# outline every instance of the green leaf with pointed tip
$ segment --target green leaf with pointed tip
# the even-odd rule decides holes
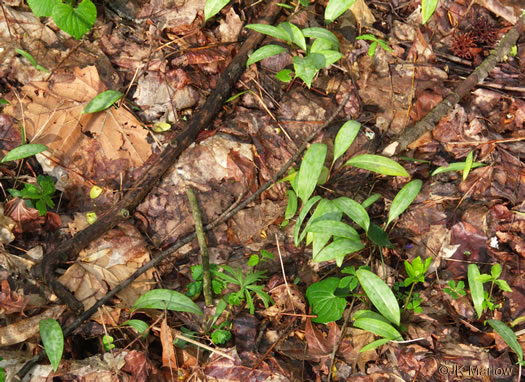
[[[456,163],[452,163],[448,166],[441,166],[434,170],[431,175],[432,176],[442,173],[452,171],[464,171],[466,162],[454,162]],[[484,164],[479,162],[476,162],[472,163],[471,169],[477,168],[483,166],[487,166]]]
[[[296,179],[297,183],[297,196],[305,203],[309,199],[315,188],[323,167],[327,151],[327,146],[320,143],[313,143],[306,152],[304,156]]]
[[[44,151],[48,150],[47,146],[40,144],[26,144],[19,146],[8,152],[0,162],[1,163],[16,160],[23,159],[35,155]]]
[[[129,326],[136,330],[139,334],[145,337],[147,336],[148,332],[149,325],[145,322],[141,320],[135,319],[131,319],[121,324],[120,327],[125,326]]]
[[[64,344],[64,338],[62,329],[59,323],[55,319],[49,318],[47,319],[39,320],[39,326],[40,334],[44,348],[52,366],[54,372],[57,370],[61,360],[63,352]]]
[[[307,50],[305,37],[300,29],[296,25],[289,22],[283,22],[279,24],[278,28],[282,29],[289,37],[289,38],[294,44],[298,46],[305,51]]]
[[[381,198],[381,194],[377,193],[375,193],[369,197],[364,201],[361,204],[365,209],[372,205],[374,203],[380,198]]]
[[[361,125],[360,123],[354,120],[349,121],[345,122],[338,132],[334,141],[334,157],[333,162],[335,162],[339,157],[343,155],[353,142],[355,139],[360,129]]]
[[[284,219],[287,220],[291,219],[296,214],[297,210],[298,203],[297,202],[297,197],[294,191],[293,190],[289,190],[287,191],[288,201],[287,207],[286,209]]]
[[[516,335],[506,324],[501,321],[497,320],[486,320],[489,324],[503,339],[508,346],[515,352],[518,357],[518,361],[523,361],[524,357],[523,350],[517,339]]]
[[[296,76],[303,80],[309,89],[312,83],[313,79],[320,69],[325,67],[325,59],[323,55],[319,53],[312,53],[305,57],[294,56],[292,59]]]
[[[204,315],[199,307],[188,297],[176,291],[165,289],[156,289],[147,292],[138,298],[132,308],[132,311],[139,309],[159,309],[163,310],[165,309],[182,312],[188,312],[200,315]]]
[[[473,162],[473,151],[470,151],[466,158],[464,167],[463,172],[463,180],[464,182],[467,178],[469,173],[472,168]]]
[[[93,27],[97,14],[96,6],[89,0],[83,0],[76,8],[72,8],[69,4],[58,2],[54,7],[52,13],[53,20],[58,27],[78,40]]]
[[[395,197],[390,208],[387,226],[395,219],[403,213],[414,200],[418,194],[421,189],[423,182],[417,179],[410,182],[403,187],[398,193]]]
[[[302,32],[304,36],[310,38],[314,38],[317,40],[321,39],[327,41],[332,45],[339,51],[339,41],[335,34],[324,28],[316,27],[310,28],[303,28]]]
[[[204,10],[205,22],[222,10],[230,1],[231,0],[206,0],[205,7],[204,5]]]
[[[346,11],[354,4],[355,0],[329,0],[329,1],[325,9],[324,17],[327,24],[334,21],[336,19]]]
[[[276,78],[283,82],[288,83],[293,79],[294,75],[293,71],[289,69],[284,69],[275,74]]]
[[[396,176],[403,176],[407,177],[410,175],[408,173],[400,164],[389,158],[382,156],[370,154],[363,154],[354,157],[347,161],[344,166],[349,165],[371,171],[381,174],[385,175]]]
[[[15,49],[16,53],[20,54],[21,55],[25,58],[38,70],[43,71],[49,73],[49,70],[46,68],[38,64],[31,54],[23,50],[19,49]]]
[[[324,67],[326,68],[340,60],[343,56],[340,52],[333,50],[322,50],[318,52],[316,52],[324,56]]]
[[[369,331],[375,334],[390,340],[402,340],[401,334],[382,316],[372,311],[368,310],[361,310],[356,312],[353,317],[355,326],[361,329]]]
[[[316,220],[306,228],[307,232],[321,233],[328,234],[342,238],[350,239],[351,240],[360,241],[360,237],[356,230],[347,224],[339,221],[333,220]]]
[[[271,25],[263,24],[248,24],[245,28],[253,30],[270,36],[281,40],[291,42],[291,40],[287,33],[283,30],[277,27]]]
[[[363,34],[356,37],[356,40],[364,40],[376,42],[378,41],[377,37],[372,34]]]
[[[362,205],[351,199],[347,197],[339,197],[341,198],[334,199],[333,202],[341,211],[367,232],[368,232],[370,224],[370,219],[368,214]]]
[[[320,323],[326,323],[339,320],[342,317],[346,302],[345,298],[339,297],[334,294],[339,284],[339,278],[330,277],[326,279],[310,285],[306,292],[306,296],[314,314],[315,314],[319,317],[312,319],[313,322]]]
[[[304,205],[301,210],[297,219],[294,231],[294,243],[297,248],[304,238],[306,234],[306,227],[300,235],[300,229],[303,222],[306,216],[310,210],[321,198],[320,196],[315,196],[308,200]]]
[[[372,350],[387,343],[392,340],[387,338],[383,338],[374,341],[366,345],[360,349],[360,353],[367,351]]]
[[[337,239],[327,246],[322,249],[313,259],[314,262],[321,262],[333,260],[335,259],[337,265],[340,267],[342,264],[346,255],[362,250],[364,247],[363,243],[359,240]]]
[[[382,248],[386,247],[387,248],[394,248],[393,244],[390,241],[386,233],[382,228],[377,225],[372,223],[369,228],[368,233],[367,231],[367,236],[373,243]]]
[[[113,90],[108,90],[99,94],[90,101],[82,111],[83,114],[99,112],[105,110],[110,107],[121,98],[124,96],[121,92]]]
[[[376,308],[384,317],[397,326],[400,326],[400,312],[399,305],[392,291],[384,281],[375,274],[365,269],[360,269],[355,272],[361,286],[372,303]]]
[[[3,98],[0,98],[0,105],[10,105],[10,102]]]
[[[371,58],[372,57],[376,54],[375,53],[377,46],[377,42],[372,42],[370,46],[369,47],[368,54]]]
[[[470,264],[468,267],[468,279],[469,287],[475,310],[479,319],[483,312],[483,306],[484,296],[483,283],[479,280],[480,274],[479,267],[475,264]]]
[[[283,47],[276,45],[270,44],[262,47],[253,52],[249,57],[246,63],[247,67],[254,63],[255,63],[269,57],[280,54],[282,52],[287,50]]]
[[[425,24],[430,18],[434,13],[437,6],[439,0],[422,0],[422,24]]]
[[[333,204],[333,202],[327,199],[322,199],[318,205],[316,209],[312,215],[305,229],[307,231],[308,227],[313,223],[317,221],[328,220],[333,220],[338,221],[342,218],[342,214],[340,210]],[[314,259],[319,252],[327,243],[330,239],[332,235],[324,233],[308,233],[307,236],[306,246],[313,242],[312,250],[313,252]]]

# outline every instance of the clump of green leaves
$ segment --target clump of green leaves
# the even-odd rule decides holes
[[[420,304],[423,300],[418,296],[420,294],[412,296],[413,290],[417,283],[423,283],[425,279],[425,275],[431,263],[432,258],[428,258],[423,262],[419,256],[411,262],[404,260],[405,269],[407,273],[408,277],[404,281],[404,286],[409,287],[410,285],[410,290],[407,296],[405,303],[405,309],[413,310],[416,313],[421,313],[421,309]]]
[[[449,280],[447,284],[448,286],[443,289],[445,293],[449,295],[454,299],[458,299],[460,295],[462,296],[466,296],[465,285],[463,281],[460,281],[456,283],[454,280]]]
[[[202,265],[192,265],[191,268],[191,274],[194,281],[187,284],[186,286],[187,290],[186,295],[193,299],[199,296],[202,291],[203,285],[203,269]],[[212,280],[212,289],[214,293],[218,295],[226,288],[226,284],[216,275],[220,272],[219,267],[215,264],[210,264],[210,272]]]
[[[343,57],[339,50],[339,42],[336,36],[331,32],[326,29],[318,27],[307,28],[301,29],[292,23],[286,22],[282,22],[277,27],[265,24],[250,24],[245,27],[270,36],[286,43],[293,54],[292,62],[294,69],[293,73],[290,69],[285,69],[275,75],[278,79],[284,82],[289,82],[295,77],[302,79],[309,88],[315,76],[321,69],[328,67]],[[251,54],[247,62],[247,66],[269,57],[279,54],[287,50],[280,45],[270,44],[258,49]],[[312,40],[311,44],[307,44],[306,39]]]
[[[300,200],[302,205],[297,218],[294,233],[294,242],[297,247],[306,239],[306,245],[312,244],[314,262],[319,262],[335,260],[337,265],[341,266],[346,255],[362,250],[364,245],[359,234],[354,227],[362,229],[370,241],[381,247],[388,247],[392,245],[383,229],[372,223],[364,206],[351,198],[341,197],[332,200],[312,195],[317,185],[324,183],[329,178],[330,170],[324,165],[327,154],[327,145],[320,143],[314,143],[308,149],[303,158],[299,171],[291,174],[284,179],[290,182],[292,189],[288,191],[288,205],[285,215],[285,222],[296,215]],[[343,166],[351,166],[375,172],[383,175],[398,176],[409,176],[408,172],[399,164],[393,160],[383,156],[368,154],[362,154],[349,159]],[[422,184],[421,180],[413,180],[403,187],[394,199],[390,208],[388,224],[397,218],[413,201],[421,188]],[[355,121],[347,121],[340,129],[334,141],[334,156],[331,166],[342,156],[354,141],[360,129],[360,124]],[[378,199],[377,194],[373,196],[364,202],[367,207]],[[344,215],[356,224],[354,226],[342,221]]]
[[[97,14],[96,7],[91,0],[83,0],[74,8],[73,1],[51,0],[26,0],[34,15],[38,17],[51,17],[55,23],[60,29],[69,34],[78,40],[93,27]]]
[[[26,205],[32,208],[36,208],[39,212],[40,217],[47,214],[47,207],[54,208],[55,206],[52,198],[56,190],[54,182],[50,176],[44,175],[39,175],[37,178],[37,184],[33,184],[25,183],[23,190],[9,189],[8,190],[12,196],[21,198],[25,200]]]
[[[390,52],[394,51],[388,45],[386,41],[382,40],[371,34],[362,34],[364,35],[357,36],[356,39],[360,40],[364,40],[371,41],[371,43],[368,51],[368,55],[372,58],[375,54],[376,50],[379,46],[386,51]]]
[[[216,274],[218,278],[225,282],[238,286],[238,291],[230,293],[226,298],[229,304],[237,306],[241,304],[244,300],[249,308],[250,314],[254,314],[255,310],[252,293],[259,297],[265,306],[267,308],[272,301],[271,297],[263,290],[263,285],[257,285],[257,283],[263,279],[265,271],[258,271],[250,270],[245,276],[241,268],[235,269],[227,265],[221,265],[224,271]]]
[[[492,295],[494,286],[496,285],[503,291],[512,292],[512,290],[506,281],[498,278],[502,272],[501,265],[495,263],[491,269],[491,274],[480,274],[479,267],[475,264],[470,264],[468,268],[468,281],[471,295],[478,318],[480,318],[486,308],[493,310],[501,306],[495,304]],[[484,290],[484,283],[490,283],[490,287],[489,292]]]

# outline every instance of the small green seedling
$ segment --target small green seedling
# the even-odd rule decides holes
[[[466,292],[464,289],[465,285],[463,281],[460,281],[456,284],[457,283],[453,280],[449,280],[448,282],[448,286],[443,289],[445,293],[449,295],[454,299],[458,299],[460,295],[462,296],[466,296]]]
[[[267,262],[274,259],[276,257],[270,252],[265,250],[261,250],[260,252],[260,256],[256,254],[251,255],[247,263],[250,266],[254,267],[258,265],[259,263],[263,262]]]
[[[187,290],[186,295],[193,299],[197,298],[201,294],[203,286],[203,269],[202,265],[192,265],[191,268],[191,273],[194,280],[186,285]],[[212,280],[212,289],[214,293],[218,295],[226,288],[226,284],[217,276],[219,272],[220,274],[219,267],[215,264],[210,264],[210,272]]]
[[[97,15],[97,11],[96,7],[91,0],[82,0],[75,9],[72,7],[72,1],[52,0],[26,0],[29,6],[36,17],[51,17],[55,23],[60,29],[69,34],[78,40],[92,28],[94,24]]]
[[[359,40],[363,40],[372,41],[369,48],[368,53],[369,57],[374,57],[377,47],[379,46],[385,50],[385,51],[392,52],[392,48],[389,47],[387,42],[371,34],[362,34],[364,35],[357,36],[356,39]]]
[[[460,171],[467,174],[471,170],[479,167],[486,166],[484,163],[478,162],[470,162],[466,161],[464,162],[455,162],[448,165],[450,166],[441,166],[434,170],[431,174],[431,176],[446,172],[453,171]],[[466,176],[463,177],[466,179]]]
[[[110,351],[115,348],[114,342],[114,338],[113,337],[108,335],[104,335],[102,339],[105,351]]]
[[[512,290],[505,280],[500,280],[499,277],[503,271],[499,264],[494,264],[491,269],[491,274],[480,274],[479,267],[475,264],[470,264],[468,268],[468,281],[471,295],[478,318],[480,318],[483,312],[487,308],[493,310],[499,307],[499,305],[495,305],[492,296],[494,285],[496,285],[503,291],[512,292]],[[491,283],[489,292],[484,291],[483,284],[489,282]]]
[[[246,301],[251,315],[255,313],[255,307],[253,301],[252,292],[254,292],[262,301],[266,309],[273,300],[267,293],[263,291],[263,285],[257,285],[258,282],[264,278],[264,271],[256,271],[250,270],[245,276],[240,268],[236,270],[228,265],[221,265],[225,272],[216,273],[216,276],[224,282],[233,284],[239,287],[239,291],[230,293],[227,297],[228,303],[232,305],[240,305],[241,301]]]
[[[53,208],[56,206],[51,198],[52,198],[56,190],[53,179],[49,176],[39,175],[37,178],[37,184],[25,184],[23,189],[19,191],[15,189],[8,189],[8,190],[12,196],[24,199],[27,205],[32,208],[37,208],[40,216],[47,214],[47,207]]]
[[[41,339],[48,358],[49,359],[53,369],[56,373],[62,357],[64,346],[64,338],[62,329],[59,323],[55,319],[50,318],[39,321],[39,327]]]

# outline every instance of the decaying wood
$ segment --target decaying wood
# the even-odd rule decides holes
[[[455,90],[445,98],[436,106],[422,119],[413,126],[405,131],[396,142],[392,143],[389,147],[395,146],[395,153],[399,153],[405,150],[411,143],[415,141],[427,132],[432,131],[436,124],[454,108],[456,104],[478,84],[482,82],[495,67],[498,62],[502,62],[516,43],[517,39],[525,32],[525,15],[522,15],[518,21],[509,31],[501,41],[498,46],[463,82],[459,84]],[[393,150],[386,150],[390,152]]]
[[[192,118],[185,129],[175,138],[171,142],[161,154],[158,160],[147,169],[144,174],[124,196],[119,202],[110,209],[93,224],[76,234],[72,239],[63,241],[55,250],[45,256],[42,262],[34,267],[34,273],[37,278],[42,280],[54,290],[52,291],[75,311],[80,311],[81,307],[78,302],[68,290],[55,280],[53,275],[56,267],[60,262],[69,261],[75,258],[80,250],[112,228],[126,220],[130,216],[129,212],[136,208],[155,185],[175,162],[181,153],[193,142],[200,132],[210,125],[222,106],[224,101],[228,98],[235,84],[240,77],[244,70],[248,54],[263,40],[264,34],[251,31],[248,37],[241,47],[238,53],[218,79],[216,87],[203,106]],[[273,0],[266,7],[259,23],[272,24],[281,8],[276,5],[277,1]]]

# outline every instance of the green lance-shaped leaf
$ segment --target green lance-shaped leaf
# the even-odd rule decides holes
[[[403,187],[398,193],[395,197],[390,208],[387,226],[395,219],[403,213],[414,200],[418,194],[421,189],[423,182],[417,179],[410,182]]]
[[[291,39],[287,33],[282,29],[271,25],[263,24],[248,24],[245,28],[253,30],[270,36],[284,41],[291,42]]]
[[[351,199],[347,197],[339,197],[341,198],[334,199],[333,202],[341,211],[367,232],[368,232],[370,224],[370,220],[369,216],[367,212],[362,205]]]
[[[380,315],[375,312],[368,310],[361,310],[356,312],[353,317],[355,326],[361,329],[369,331],[379,336],[387,338],[391,340],[402,340],[402,336],[384,317]]]
[[[338,132],[338,133],[334,141],[334,157],[333,162],[335,162],[339,157],[343,155],[353,142],[358,134],[361,124],[353,119],[349,121],[345,122]]]
[[[58,368],[59,364],[62,357],[64,345],[64,338],[62,329],[59,323],[55,319],[50,318],[39,321],[39,325],[40,335],[49,360],[55,372]]]
[[[410,175],[408,173],[400,164],[389,158],[382,156],[370,154],[363,154],[352,158],[345,163],[345,165],[349,165],[371,171],[381,174],[385,175],[396,176],[404,176],[408,177]]]
[[[324,13],[325,23],[329,23],[335,20],[347,10],[354,4],[355,0],[329,0],[329,1],[325,9],[325,15]]]
[[[524,357],[523,350],[518,341],[516,335],[506,324],[501,321],[497,320],[487,320],[490,326],[495,329],[497,333],[501,336],[507,345],[515,352],[518,357],[518,361],[523,361]]]
[[[327,146],[320,143],[313,143],[306,152],[303,158],[297,178],[297,196],[305,203],[309,199],[315,188],[323,167],[327,151]]]
[[[306,229],[308,233],[309,232],[328,234],[339,237],[359,241],[360,237],[356,230],[347,224],[339,221],[333,220],[316,220],[309,225]]]
[[[149,326],[147,323],[141,320],[136,319],[132,319],[127,321],[120,325],[120,327],[127,326],[129,326],[136,330],[139,334],[145,337],[147,333]]]
[[[110,107],[121,98],[124,96],[121,92],[113,90],[108,90],[99,94],[95,97],[87,104],[82,113],[86,114],[89,113],[94,113],[99,112],[105,110]]]
[[[463,171],[463,180],[464,182],[467,178],[472,168],[473,162],[473,151],[470,151],[465,161],[465,165]]]
[[[305,203],[301,210],[297,219],[296,224],[294,230],[294,242],[295,246],[299,246],[306,234],[306,230],[305,228],[301,234],[300,228],[306,216],[310,210],[321,198],[320,196],[314,196]],[[309,222],[307,225],[308,226]]]
[[[255,63],[269,57],[280,54],[282,52],[287,50],[282,47],[277,45],[269,44],[258,49],[251,54],[248,59],[246,65],[247,67],[254,63]]]
[[[298,205],[296,193],[292,190],[288,190],[287,192],[288,200],[287,208],[286,209],[284,219],[287,220],[291,219],[296,214]]]
[[[68,4],[59,2],[53,7],[52,14],[53,20],[58,27],[78,40],[93,27],[97,14],[96,6],[89,0],[83,0],[75,9]]]
[[[428,21],[435,11],[436,8],[439,0],[422,0],[422,24],[424,24]]]
[[[25,144],[15,148],[7,153],[5,157],[0,161],[0,163],[16,160],[23,159],[35,155],[49,149],[46,146],[41,144]]]
[[[279,24],[278,28],[282,29],[289,37],[289,38],[294,44],[298,46],[306,52],[307,48],[305,38],[302,31],[294,24],[287,22],[283,22]]]
[[[147,292],[138,298],[132,308],[133,311],[139,309],[166,309],[175,311],[195,313],[199,315],[203,315],[203,313],[199,307],[188,297],[176,291],[165,289],[156,289]]]
[[[483,282],[479,279],[480,275],[479,267],[475,264],[470,264],[468,267],[468,279],[469,287],[475,309],[479,319],[483,312],[483,305],[484,297]]]
[[[442,173],[452,171],[463,171],[465,168],[466,162],[454,162],[456,163],[452,163],[447,166],[441,166],[434,170],[431,174],[431,176],[433,176]],[[473,162],[471,166],[471,169],[477,168],[482,166],[486,165],[480,162]]]
[[[204,5],[204,10],[205,22],[209,19],[214,16],[227,5],[230,1],[231,0],[206,0],[205,7]]]
[[[400,312],[399,305],[393,293],[386,283],[379,277],[375,274],[365,269],[359,269],[356,273],[361,286],[372,303],[376,308],[384,317],[397,326],[400,324]]]
[[[342,264],[346,255],[362,250],[364,247],[363,243],[359,240],[351,240],[342,238],[335,240],[330,244],[323,248],[317,255],[313,257],[313,262],[322,262],[326,261],[335,260],[337,265],[340,267]]]
[[[305,37],[325,40],[329,42],[339,51],[339,41],[337,37],[331,32],[324,28],[316,27],[310,28],[305,28],[301,31]]]

